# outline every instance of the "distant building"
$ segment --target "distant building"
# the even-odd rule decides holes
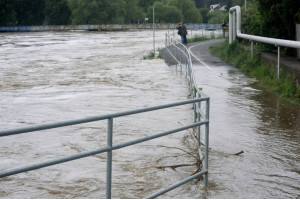
[[[219,10],[226,11],[226,7],[228,7],[226,5],[218,4],[213,4],[215,5],[210,5],[210,11]]]

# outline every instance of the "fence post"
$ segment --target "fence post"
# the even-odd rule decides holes
[[[232,28],[233,26],[232,31],[232,40],[235,41],[236,37],[236,26],[237,28],[236,19],[236,11],[234,12],[232,18],[233,16],[232,20],[233,20],[232,26],[233,24]]]
[[[111,182],[112,176],[112,150],[109,150],[107,153],[107,171],[106,193],[106,197],[107,199],[111,199],[111,188],[112,180]],[[112,148],[112,144],[113,130],[113,118],[109,118],[108,121],[107,141],[107,147]]]
[[[165,48],[167,48],[167,32],[165,35]]]
[[[232,28],[233,22],[232,14],[233,16],[233,14],[230,10],[229,15],[229,44],[231,44],[233,42],[232,33],[233,35],[232,31],[233,27]]]
[[[254,50],[253,45],[253,41],[251,41],[251,58],[253,58],[253,52]]]
[[[201,132],[199,131],[201,131],[201,127],[199,125],[197,128],[197,133],[198,141],[197,139],[199,149],[201,145],[201,139],[200,141],[201,136]],[[201,101],[199,101],[198,104],[198,113],[197,111],[198,122],[202,121],[201,120],[201,111],[200,113],[201,109]],[[201,98],[201,96],[198,92],[198,98]]]
[[[280,72],[280,46],[278,46],[278,57],[277,61],[278,59],[277,72],[277,78],[279,78]]]
[[[208,157],[209,143],[209,122],[206,124],[205,125],[205,157],[204,170],[206,170],[207,172],[204,176],[204,183],[205,187],[208,187]],[[206,120],[209,121],[209,112],[210,103],[210,99],[207,99],[206,102]]]

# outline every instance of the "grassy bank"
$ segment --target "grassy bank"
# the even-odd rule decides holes
[[[281,77],[277,78],[275,68],[275,66],[268,65],[263,63],[261,58],[259,54],[254,55],[251,59],[251,54],[249,50],[247,50],[247,45],[246,48],[239,43],[235,41],[233,44],[229,45],[228,41],[227,41],[219,45],[214,46],[210,48],[211,51],[214,56],[219,57],[235,66],[239,67],[242,71],[251,77],[255,78],[259,81],[259,85],[273,92],[277,93],[281,96],[289,99],[296,103],[300,104],[300,87],[296,88],[296,84],[291,75],[282,70],[280,72],[280,76]]]
[[[209,40],[215,39],[219,39],[223,37],[220,37],[222,36],[216,37],[214,33],[210,33],[212,34],[210,36],[206,36],[196,35],[191,38],[188,39],[187,42],[190,43]]]

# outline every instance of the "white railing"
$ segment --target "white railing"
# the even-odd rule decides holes
[[[277,73],[277,77],[279,77],[280,65],[280,47],[283,46],[283,47],[298,48],[300,49],[300,41],[295,41],[280,39],[264,37],[252,35],[241,33],[241,11],[240,6],[234,6],[236,7],[231,7],[229,11],[229,43],[231,44],[236,38],[237,37],[249,40],[251,41],[251,51],[253,56],[253,41],[261,42],[263,43],[272,44],[278,47],[278,58]]]

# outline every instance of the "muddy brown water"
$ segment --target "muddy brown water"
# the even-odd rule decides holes
[[[5,129],[93,116],[174,102],[187,99],[189,91],[185,77],[175,66],[168,67],[163,60],[142,60],[152,49],[152,31],[128,31],[126,32],[100,33],[77,32],[59,33],[1,33],[0,64],[0,130]],[[210,162],[209,189],[203,188],[202,183],[193,181],[161,197],[165,198],[299,198],[300,182],[299,170],[300,115],[299,106],[294,105],[258,87],[255,80],[245,76],[237,69],[217,59],[210,59],[204,49],[202,55],[197,56],[211,68],[194,62],[194,66],[197,82],[211,98],[210,148]],[[185,148],[182,139],[190,133],[181,132],[174,135],[115,151],[113,155],[113,198],[142,198],[187,176],[196,169],[192,167],[160,170],[153,166],[195,162],[191,158],[176,149],[160,147],[165,146]],[[105,184],[106,154],[99,155],[0,179],[0,198],[105,198]],[[87,124],[9,137],[1,137],[0,142],[0,150],[1,170],[100,148],[106,145],[107,122],[95,122]],[[114,120],[114,144],[178,127],[193,120],[191,106],[183,106],[177,108],[137,115]],[[156,33],[157,47],[163,47],[165,30]],[[242,150],[245,152],[238,156],[231,155]]]

